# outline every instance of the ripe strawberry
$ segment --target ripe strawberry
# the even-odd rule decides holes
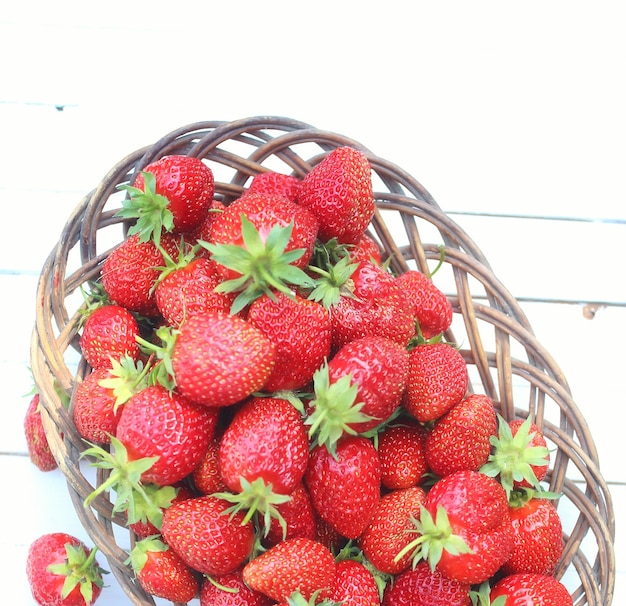
[[[512,554],[502,567],[500,572],[506,575],[517,573],[536,573],[548,575],[553,574],[563,551],[563,531],[560,515],[550,499],[533,496],[533,491],[521,493],[516,493],[511,503],[510,510],[511,520],[514,532]]]
[[[143,589],[148,593],[154,596],[175,602],[186,603],[195,597],[199,589],[198,582],[191,568],[171,549],[162,541],[155,537],[150,537],[137,542],[131,551],[128,561],[131,565],[137,580]]]
[[[425,445],[426,431],[424,427],[415,421],[408,419],[404,419],[383,429],[378,435],[378,452],[381,465],[381,484],[388,489],[400,489],[418,485],[422,482],[424,474],[428,471],[425,454]]]
[[[342,606],[380,606],[380,600],[378,586],[375,578],[372,572],[361,562],[351,559],[347,559],[337,562],[335,578],[331,591],[328,597],[329,600],[342,604]]]
[[[434,420],[442,416],[465,396],[469,382],[467,367],[461,353],[452,346],[443,342],[417,345],[409,353],[409,371],[407,387],[403,400],[403,404],[407,411],[422,423]]]
[[[398,276],[398,280],[409,295],[409,297],[413,303],[413,313],[423,340],[429,340],[446,331],[452,323],[453,312],[451,304],[446,296],[432,281],[429,277],[417,270],[410,270]]]
[[[102,286],[111,301],[133,312],[150,317],[155,317],[159,315],[155,300],[154,289],[160,273],[159,267],[165,266],[165,258],[161,250],[151,241],[143,242],[139,239],[139,235],[135,234],[127,238],[114,248],[104,261],[101,270],[101,276]],[[177,253],[178,244],[171,235],[161,238],[161,246],[171,256]]]
[[[126,356],[138,361],[140,352],[136,338],[139,334],[139,326],[135,317],[125,308],[119,305],[110,304],[97,307],[91,311],[85,320],[79,342],[82,355],[92,368],[111,367],[111,359],[118,360]]]
[[[186,233],[184,237],[185,242],[192,246],[200,245],[200,242],[209,242],[211,238],[212,228],[213,222],[226,207],[226,205],[221,201],[214,198],[211,203],[207,213],[204,219],[196,229]],[[202,246],[198,252],[198,256],[204,256],[208,258],[208,252]]]
[[[364,153],[347,145],[333,150],[303,178],[298,194],[298,202],[316,215],[320,222],[319,237],[323,242],[336,238],[341,243],[356,243],[368,227],[375,210],[370,163]]]
[[[276,509],[279,515],[271,519],[269,531],[263,542],[263,546],[272,546],[283,540],[298,537],[317,538],[317,530],[316,515],[309,495],[304,485],[300,484],[292,492],[288,501],[276,505]],[[285,533],[280,522],[280,517],[284,521]]]
[[[406,384],[409,355],[404,347],[386,337],[370,336],[354,339],[339,349],[326,366],[322,366],[316,373],[314,379],[315,396],[311,403],[311,412],[305,423],[310,425],[310,435],[316,435],[316,443],[323,444],[332,452],[337,441],[345,433],[365,433],[390,418],[400,403]]]
[[[498,479],[510,496],[511,491],[518,488],[532,488],[538,491],[542,491],[540,484],[548,470],[550,457],[545,438],[539,427],[529,417],[525,420],[516,419],[509,422],[498,416],[498,434],[491,438],[493,450],[486,463],[480,471]]]
[[[348,247],[348,253],[352,262],[368,261],[377,265],[382,265],[382,254],[381,249],[376,241],[366,233],[364,233],[357,242]]]
[[[309,464],[305,476],[305,482],[315,509],[320,517],[325,520],[345,538],[356,539],[368,525],[380,499],[380,464],[377,453],[371,441],[361,436],[346,435],[337,442],[334,457],[325,446],[316,446],[311,452]]]
[[[39,393],[34,393],[30,400],[24,418],[23,424],[28,453],[31,461],[38,469],[45,472],[54,470],[59,466],[51,450],[41,417],[40,404],[40,397]]]
[[[221,476],[219,465],[219,441],[214,438],[210,443],[202,459],[192,473],[193,485],[200,494],[212,494],[218,492],[222,492],[228,490]]]
[[[221,575],[234,572],[245,562],[252,552],[255,532],[251,522],[244,523],[244,517],[242,513],[227,514],[229,503],[219,498],[207,495],[188,499],[173,504],[164,511],[161,532],[166,543],[194,570],[207,575]]]
[[[331,588],[335,577],[336,565],[333,555],[328,548],[314,540],[303,537],[298,537],[283,541],[249,561],[243,568],[243,581],[254,590],[260,592],[278,602],[286,602],[297,590],[307,601],[319,589],[324,596]]]
[[[128,219],[137,219],[128,234],[138,234],[143,242],[152,239],[158,244],[163,231],[178,234],[189,232],[197,228],[204,219],[212,202],[214,193],[214,177],[210,168],[197,158],[178,155],[169,155],[161,158],[147,165],[136,177],[132,186],[121,186],[129,193],[129,198],[125,200],[118,216]]]
[[[275,348],[272,342],[258,329],[242,318],[222,312],[212,311],[193,315],[180,327],[171,351],[171,362],[177,390],[192,401],[211,407],[221,407],[236,403],[262,388],[273,370],[275,362]]]
[[[102,591],[104,571],[95,559],[96,549],[90,550],[80,539],[65,533],[56,532],[43,535],[34,540],[29,547],[26,562],[26,573],[34,600],[41,606],[89,606],[95,603]]]
[[[493,576],[509,557],[513,548],[513,532],[506,493],[497,481],[479,472],[463,470],[444,477],[434,484],[427,494],[426,500],[415,528],[422,534],[397,555],[401,557],[415,546],[414,557],[428,557],[431,567],[436,566],[446,576],[463,584],[480,584]]]
[[[573,600],[567,589],[562,583],[552,576],[529,573],[521,573],[506,576],[495,583],[491,591],[491,600],[493,604],[498,597],[504,597],[506,606],[526,606],[530,603],[534,606],[573,606]]]
[[[265,391],[272,392],[284,390],[294,390],[302,388],[312,381],[314,372],[330,354],[331,340],[331,321],[329,312],[319,303],[305,299],[297,294],[289,296],[279,292],[272,295],[263,295],[250,305],[247,316],[247,321],[262,331],[275,345],[276,364],[264,386]]]
[[[486,463],[491,451],[490,438],[497,433],[496,411],[490,398],[482,394],[470,394],[446,413],[436,420],[425,441],[425,457],[430,470],[439,476],[444,476],[465,469],[477,471]]]
[[[427,562],[423,561],[418,563],[415,567],[407,570],[396,576],[392,584],[386,586],[381,606],[470,606],[470,585],[461,583],[446,577],[436,568],[432,570]]]
[[[248,509],[250,515],[257,511],[265,517],[265,532],[269,531],[271,517],[278,517],[274,504],[285,501],[301,482],[307,467],[309,455],[309,444],[306,430],[300,415],[289,401],[277,398],[252,397],[238,410],[222,436],[218,455],[220,474],[227,487],[236,494],[222,497],[235,504],[235,510]]]
[[[116,437],[127,449],[131,460],[152,457],[158,457],[154,464],[142,474],[142,480],[164,486],[178,482],[192,472],[204,455],[215,430],[218,414],[217,410],[196,404],[182,396],[159,385],[147,387],[134,395],[125,403],[117,428]]]
[[[419,518],[421,509],[424,503],[426,494],[421,487],[411,487],[405,489],[395,490],[387,493],[382,496],[371,519],[369,524],[359,538],[358,542],[367,560],[379,571],[392,575],[396,575],[411,566],[411,558],[409,553],[400,558],[395,557],[413,540],[415,527],[411,519]]]
[[[200,606],[272,606],[274,602],[268,597],[257,591],[250,588],[244,583],[242,575],[242,569],[238,569],[232,573],[221,575],[216,575],[206,579],[201,588],[200,595]]]
[[[249,186],[243,195],[247,195],[253,193],[258,193],[276,195],[281,195],[293,202],[296,202],[300,186],[300,179],[294,175],[289,175],[271,171],[255,174]]]
[[[167,325],[177,328],[188,318],[198,312],[215,311],[229,312],[235,298],[232,294],[216,292],[215,287],[223,280],[216,270],[216,264],[208,258],[188,256],[183,255],[179,261],[165,268],[159,277],[155,289],[155,301],[158,309]]]

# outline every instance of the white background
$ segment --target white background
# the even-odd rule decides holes
[[[13,605],[32,604],[22,567],[28,543],[44,531],[63,530],[85,537],[77,523],[59,471],[41,475],[26,459],[21,424],[31,384],[27,370],[36,276],[71,210],[119,158],[182,125],[203,120],[228,120],[256,115],[283,115],[348,135],[412,173],[481,246],[501,280],[521,299],[539,338],[561,366],[598,442],[604,476],[611,484],[617,518],[617,583],[614,604],[626,603],[624,532],[620,515],[626,505],[620,423],[624,401],[623,385],[626,289],[624,283],[626,112],[624,11],[620,2],[427,2],[423,1],[211,2],[24,2],[3,7],[0,17],[0,179],[4,233],[0,241],[1,314],[7,319],[0,368],[5,394],[0,431],[0,461],[4,482],[0,535],[15,552],[3,568],[3,591]],[[606,302],[593,320],[583,319],[582,304],[535,303],[534,299]],[[104,605],[125,603],[113,582],[98,602]],[[523,215],[530,218],[498,218],[473,214]]]

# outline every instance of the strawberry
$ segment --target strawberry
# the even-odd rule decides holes
[[[171,363],[176,389],[192,401],[211,407],[223,407],[240,401],[262,388],[272,372],[275,362],[275,346],[262,331],[240,317],[217,311],[194,314],[178,329],[171,350]]]
[[[378,586],[375,578],[372,572],[361,562],[351,559],[346,559],[337,562],[335,578],[328,599],[344,606],[380,606],[380,600]]]
[[[557,510],[550,499],[534,496],[533,491],[516,492],[511,500],[510,511],[511,520],[514,532],[513,541],[513,552],[501,569],[502,574],[527,573],[538,573],[548,575],[553,574],[563,551],[563,533],[561,519]]]
[[[335,238],[341,243],[356,243],[368,227],[375,210],[370,163],[363,152],[348,146],[333,149],[304,177],[300,186],[297,200],[299,204],[311,210],[317,217],[320,223],[319,237],[323,242]]]
[[[336,566],[333,555],[328,548],[314,540],[302,536],[283,541],[249,561],[243,568],[243,579],[247,586],[256,591],[260,592],[278,602],[286,602],[297,590],[307,601],[317,591],[321,591],[325,594],[331,590],[335,578]]]
[[[315,509],[320,517],[327,521],[336,531],[346,538],[355,539],[364,531],[374,513],[380,498],[380,464],[377,453],[371,441],[361,436],[346,435],[337,442],[335,451],[332,455],[325,446],[316,446],[311,452],[309,465],[305,474],[305,482]]]
[[[299,484],[290,494],[290,499],[275,506],[279,516],[272,517],[269,531],[263,542],[264,546],[272,546],[283,540],[298,537],[317,538],[317,530],[316,515],[308,492],[303,484]],[[284,522],[284,532],[280,521],[281,517]]]
[[[373,238],[366,233],[365,233],[353,244],[348,247],[348,253],[352,262],[368,261],[376,265],[382,265],[382,254],[380,246]]]
[[[276,360],[273,370],[263,388],[269,392],[301,389],[312,381],[314,372],[330,354],[332,334],[330,314],[320,303],[302,298],[299,294],[289,296],[279,292],[271,295],[263,295],[250,305],[247,316],[248,322],[259,329],[274,343]]]
[[[196,229],[186,233],[184,237],[185,242],[191,246],[195,246],[200,244],[200,242],[207,242],[211,240],[211,236],[213,223],[217,217],[227,206],[221,201],[214,198],[211,203],[207,213],[204,219]],[[205,256],[208,258],[208,251],[202,247],[198,251],[198,256]]]
[[[175,255],[178,247],[176,240],[171,236],[161,238],[161,249],[152,241],[142,242],[137,233],[125,239],[113,249],[103,262],[101,270],[102,287],[111,301],[133,312],[150,317],[156,317],[160,314],[155,301],[154,289],[160,274],[159,267],[165,266],[165,259],[162,250],[166,251],[170,256]]]
[[[56,469],[58,465],[50,446],[41,417],[40,405],[40,397],[39,393],[34,393],[29,402],[24,418],[23,425],[27,448],[30,460],[39,470],[46,472]]]
[[[445,414],[437,419],[427,435],[425,443],[425,454],[427,463],[433,473],[443,476],[465,469],[477,471],[486,463],[491,451],[490,438],[497,433],[496,411],[490,398],[481,394],[471,394],[455,405]]]
[[[126,355],[138,361],[140,352],[136,338],[139,334],[139,326],[135,317],[125,308],[119,305],[110,304],[97,307],[91,311],[85,320],[79,342],[82,355],[92,368],[111,367],[111,359],[118,360]]]
[[[95,558],[96,548],[91,550],[79,539],[66,533],[55,532],[42,535],[33,541],[29,547],[26,562],[26,573],[34,600],[41,606],[89,606],[95,603],[101,593],[104,584],[102,575],[106,573],[99,565]]]
[[[411,563],[410,553],[400,558],[396,557],[413,538],[411,532],[415,529],[411,518],[419,518],[421,508],[424,504],[426,493],[421,487],[411,487],[388,492],[382,496],[371,519],[369,524],[358,540],[364,555],[371,564],[379,571],[392,575],[398,574],[409,567]]]
[[[216,269],[216,264],[207,258],[195,257],[193,252],[187,255],[181,255],[178,262],[174,262],[163,269],[155,288],[155,303],[166,324],[177,328],[189,317],[195,313],[209,311],[218,311],[229,312],[234,300],[234,295],[214,291],[222,279]]]
[[[423,339],[427,341],[446,331],[452,323],[453,312],[451,304],[446,296],[432,281],[430,277],[417,270],[410,270],[398,276],[398,280],[409,296],[413,304],[413,314]]]
[[[253,193],[258,193],[274,195],[281,195],[293,202],[296,202],[300,186],[300,179],[294,175],[289,175],[271,171],[266,171],[255,175],[252,180],[249,187],[243,194],[246,195]]]
[[[219,465],[219,441],[214,438],[210,443],[203,457],[192,473],[191,477],[195,488],[201,494],[210,494],[228,490],[221,476]]]
[[[308,264],[313,252],[318,229],[318,221],[311,212],[279,195],[250,193],[236,200],[214,219],[211,230],[211,242],[200,242],[211,254],[211,258],[217,262],[219,271],[226,281],[219,289],[238,292],[232,313],[242,309],[262,294],[277,290],[290,294],[292,285],[302,286],[310,284],[311,280],[303,270]]]
[[[229,503],[217,497],[206,495],[174,503],[164,511],[161,532],[166,543],[194,570],[207,575],[221,575],[234,572],[247,560],[253,549],[255,532],[251,522],[244,523],[242,513],[227,514]]]
[[[422,425],[409,419],[402,419],[382,430],[378,435],[378,452],[381,465],[381,484],[388,489],[395,489],[406,488],[420,484],[428,469],[425,453],[425,445],[426,431]]]
[[[155,537],[150,537],[137,542],[131,551],[128,559],[139,583],[144,590],[151,595],[175,602],[186,603],[194,598],[198,592],[198,582],[191,568],[182,560],[180,556],[159,539]]]
[[[220,474],[227,487],[236,494],[219,496],[235,504],[234,510],[249,509],[248,517],[257,511],[264,516],[266,534],[269,529],[271,517],[279,516],[274,507],[275,503],[284,502],[302,481],[308,463],[309,449],[307,433],[300,415],[289,401],[277,398],[252,397],[238,410],[222,436],[218,455]]]
[[[242,569],[241,568],[231,573],[220,575],[216,575],[206,579],[201,588],[200,593],[200,606],[271,606],[274,602],[268,597],[257,591],[250,588],[244,583],[242,575]]]
[[[406,384],[409,355],[404,347],[387,338],[371,335],[354,339],[339,349],[325,367],[321,367],[316,373],[314,379],[315,397],[311,403],[312,411],[306,421],[310,428],[310,435],[316,435],[316,443],[325,445],[332,452],[337,441],[344,433],[364,433],[389,419],[400,403]]]
[[[509,557],[513,548],[513,532],[506,493],[500,484],[492,478],[476,471],[463,470],[446,476],[435,483],[429,491],[415,528],[420,535],[398,554],[398,559],[413,550],[413,558],[427,557],[432,568],[436,566],[444,575],[463,584],[480,584],[493,576]]]
[[[550,457],[545,439],[540,429],[529,417],[525,420],[516,419],[509,422],[498,415],[498,433],[490,438],[493,450],[485,464],[481,467],[481,471],[486,474],[498,479],[509,495],[516,488],[532,488],[538,491],[542,491],[540,484],[548,470]]]
[[[490,597],[493,605],[498,597],[506,598],[501,604],[508,606],[526,606],[530,603],[534,606],[573,606],[573,599],[564,585],[558,580],[552,576],[533,573],[520,573],[506,576],[495,583],[491,590]]]
[[[448,578],[437,569],[432,570],[426,561],[418,562],[416,566],[405,571],[396,576],[393,582],[385,588],[382,606],[470,606],[470,586]]]
[[[403,400],[403,404],[407,411],[422,423],[432,421],[442,416],[465,396],[469,383],[467,367],[461,353],[451,345],[443,342],[435,343],[419,344],[409,352],[409,370],[407,387]]]
[[[136,177],[131,187],[127,185],[119,187],[129,194],[117,216],[127,219],[137,219],[136,223],[129,229],[129,234],[138,234],[143,242],[152,239],[158,244],[164,231],[179,234],[191,231],[198,227],[205,217],[211,205],[215,189],[213,173],[209,167],[197,158],[179,155],[169,155],[161,158],[147,165]]]

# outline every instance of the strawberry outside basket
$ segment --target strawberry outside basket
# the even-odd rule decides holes
[[[117,185],[130,183],[144,166],[166,154],[182,154],[203,158],[215,173],[216,195],[226,203],[238,197],[256,173],[272,170],[303,176],[331,150],[345,144],[361,149],[371,161],[377,210],[369,233],[377,240],[395,273],[414,268],[427,272],[438,263],[442,248],[445,260],[433,280],[451,299],[455,318],[445,338],[458,344],[469,368],[472,391],[488,395],[506,420],[530,416],[542,428],[551,452],[551,468],[546,480],[550,490],[562,495],[556,504],[563,519],[565,547],[556,575],[568,587],[576,605],[610,606],[615,582],[614,539],[614,514],[610,494],[600,471],[596,446],[559,367],[538,341],[519,304],[496,277],[478,246],[440,207],[420,183],[396,165],[375,155],[353,139],[287,118],[259,116],[229,122],[213,121],[190,124],[170,133],[152,145],[136,150],[113,167],[93,191],[85,196],[68,219],[58,241],[43,265],[36,300],[36,316],[31,347],[31,365],[44,407],[44,421],[52,450],[64,475],[77,514],[91,539],[108,560],[108,566],[134,605],[153,605],[156,601],[142,590],[125,561],[134,538],[120,515],[112,515],[112,505],[105,492],[85,507],[83,501],[104,479],[102,470],[95,472],[80,455],[85,445],[73,425],[71,413],[63,406],[64,394],[71,399],[74,386],[90,371],[78,347],[82,285],[98,279],[101,265],[111,249],[125,237],[127,226],[116,215],[123,197]]]

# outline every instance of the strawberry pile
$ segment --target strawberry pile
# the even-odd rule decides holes
[[[146,592],[173,602],[231,605],[342,604],[346,606],[467,605],[536,604],[565,606],[573,600],[554,574],[563,549],[561,523],[551,494],[540,486],[551,462],[542,431],[530,419],[505,422],[487,396],[472,392],[463,355],[445,337],[452,322],[452,305],[430,277],[414,269],[394,276],[368,231],[375,209],[370,165],[363,152],[342,146],[331,152],[302,179],[270,171],[256,175],[242,195],[227,206],[220,201],[209,164],[186,156],[166,156],[145,167],[130,186],[119,216],[131,223],[127,237],[104,259],[99,280],[88,293],[80,339],[81,353],[92,370],[75,388],[70,409],[91,465],[109,470],[108,478],[86,498],[86,506],[102,492],[110,493],[116,511],[124,514],[137,539],[127,561]]]

